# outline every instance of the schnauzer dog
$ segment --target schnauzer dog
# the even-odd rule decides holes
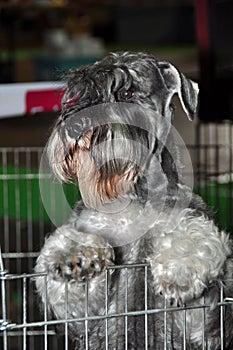
[[[215,226],[211,212],[206,205],[183,181],[181,174],[182,165],[172,129],[173,109],[173,96],[177,95],[188,118],[192,120],[197,107],[198,97],[198,85],[189,80],[169,62],[156,60],[151,54],[120,52],[110,54],[95,64],[67,72],[67,85],[62,104],[62,111],[49,140],[47,150],[50,166],[56,178],[63,183],[77,180],[82,199],[75,207],[68,223],[58,228],[46,240],[36,264],[35,271],[42,274],[36,278],[36,287],[42,301],[46,306],[49,317],[59,319],[71,319],[67,326],[70,338],[74,341],[77,349],[141,350],[146,349],[183,349],[185,336],[186,349],[220,349],[222,345],[218,306],[220,285],[224,285],[225,296],[229,297],[233,293],[232,273],[233,269],[232,243],[229,237]],[[233,329],[232,306],[227,306],[224,315],[225,330],[224,349],[232,349]],[[145,293],[145,270],[134,268],[125,270],[117,268],[117,265],[148,263],[148,285]],[[124,314],[127,293],[127,312],[138,311],[126,319]],[[79,319],[88,315],[95,318],[84,323]],[[147,310],[156,310],[145,315],[145,301],[147,301]],[[106,315],[106,309],[109,316],[107,320],[98,316]],[[166,307],[167,313],[158,312]],[[47,274],[46,284],[42,272]],[[108,296],[106,305],[106,287]],[[209,307],[202,308],[203,303]]]

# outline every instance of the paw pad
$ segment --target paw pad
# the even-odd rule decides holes
[[[113,264],[113,251],[111,247],[105,248],[80,247],[76,252],[71,252],[62,258],[60,263],[56,265],[55,269],[57,274],[60,278],[75,282],[84,282],[93,278],[101,273],[107,265]]]

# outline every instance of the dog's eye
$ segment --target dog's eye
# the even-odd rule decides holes
[[[130,100],[133,96],[134,95],[133,91],[129,90],[120,90],[122,91],[118,91],[117,96],[117,100],[119,101],[123,101]]]

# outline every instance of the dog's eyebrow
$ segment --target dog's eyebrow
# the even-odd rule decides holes
[[[126,67],[122,65],[121,66],[117,66],[113,68],[113,79],[111,88],[113,92],[115,92],[124,86],[127,89],[129,89],[132,84],[132,78],[127,67]]]

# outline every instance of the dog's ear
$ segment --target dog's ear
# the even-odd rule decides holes
[[[164,61],[158,61],[157,64],[162,75],[165,84],[167,88],[172,94],[172,96],[177,93],[179,97],[182,106],[189,120],[193,120],[194,115],[197,109],[198,101],[198,95],[199,91],[198,84],[188,79],[174,66],[168,62]]]

